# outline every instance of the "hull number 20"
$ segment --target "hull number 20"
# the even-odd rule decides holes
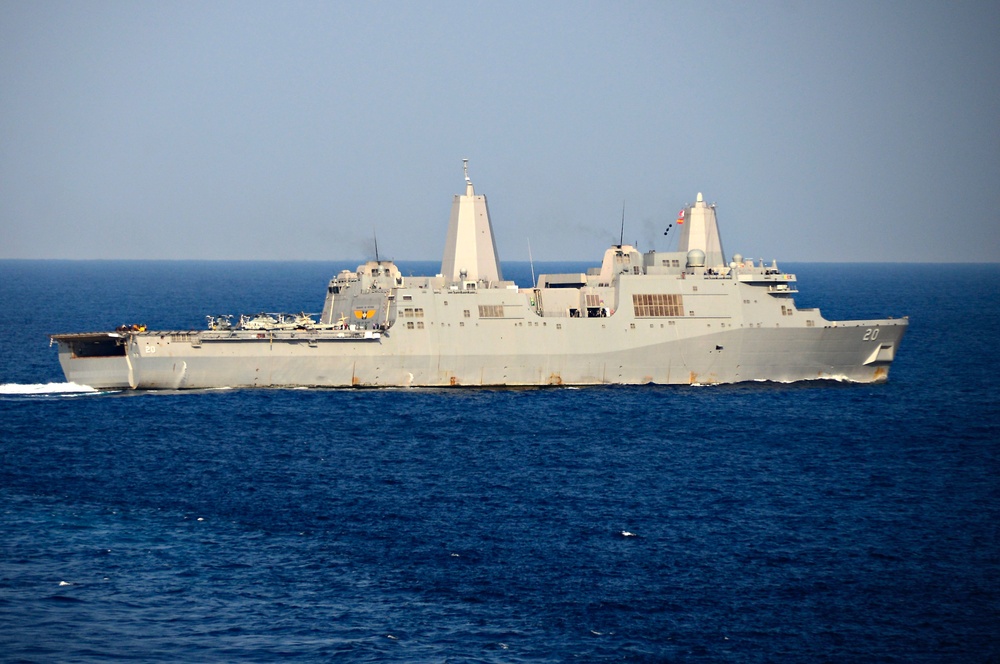
[[[873,341],[877,339],[879,335],[879,328],[870,328],[866,330],[862,340],[866,341]]]

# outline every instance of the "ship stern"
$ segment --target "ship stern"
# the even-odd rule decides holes
[[[57,344],[60,365],[68,382],[91,387],[97,389],[127,389],[132,387],[130,377],[132,372],[127,354],[128,336],[114,332],[63,334],[50,335],[51,342]]]

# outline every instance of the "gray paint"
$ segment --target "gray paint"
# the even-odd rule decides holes
[[[884,381],[908,324],[907,317],[835,322],[824,319],[818,309],[795,308],[796,277],[771,266],[736,261],[724,266],[714,210],[700,201],[688,209],[710,221],[684,235],[681,252],[641,252],[628,245],[614,245],[607,250],[601,264],[584,274],[541,275],[531,288],[520,288],[479,265],[462,279],[450,275],[403,277],[392,261],[371,261],[337,275],[330,281],[320,321],[191,331],[156,331],[53,335],[67,380],[100,388],[169,389],[225,387],[462,386],[519,386],[612,384],[706,384],[761,380],[784,382],[824,378],[863,382]],[[486,265],[497,258],[484,198],[481,209],[469,183],[466,197],[456,197],[455,207],[474,204],[477,214],[465,216],[453,209],[452,219],[475,219],[476,245],[495,249],[485,255]],[[81,357],[81,344],[110,339],[117,355]],[[459,229],[452,223],[444,263],[461,263]]]

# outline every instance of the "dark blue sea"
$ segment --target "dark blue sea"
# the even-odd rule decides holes
[[[910,315],[911,326],[885,385],[824,382],[698,387],[608,387],[517,390],[234,390],[132,393],[67,392],[48,333],[109,329],[128,322],[156,328],[202,328],[206,314],[320,310],[328,279],[347,264],[318,263],[4,261],[0,271],[0,661],[136,661],[554,662],[1000,662],[1000,265],[830,264],[781,265],[799,275],[799,307],[818,306],[829,319]],[[504,271],[524,286],[531,281],[528,264],[510,264]],[[436,264],[403,264],[403,272],[436,271]]]

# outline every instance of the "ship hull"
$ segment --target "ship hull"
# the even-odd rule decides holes
[[[532,325],[480,326],[475,329],[408,330],[351,337],[290,332],[253,334],[196,332],[148,332],[127,334],[116,341],[116,355],[100,357],[75,352],[73,335],[54,335],[66,380],[102,389],[201,389],[210,388],[522,386],[626,384],[712,384],[757,381],[789,382],[827,378],[862,383],[885,381],[908,322],[904,319],[841,322],[823,327],[726,328],[693,336],[651,323],[646,327],[603,325],[586,329],[587,321],[564,320],[558,328],[549,320],[544,328]],[[481,343],[479,336],[494,342]]]
[[[404,276],[393,261],[369,260],[352,271],[343,269],[329,281],[321,314],[262,313],[251,316],[207,316],[207,331],[148,331],[144,325],[121,326],[115,333],[52,334],[67,380],[98,388],[183,389],[263,387],[406,387],[640,384],[702,384],[833,379],[867,383],[885,380],[909,321],[905,319],[826,321],[818,309],[796,307],[797,277],[735,254],[725,262],[714,207],[700,196],[681,213],[677,251],[639,251],[631,245],[617,244],[606,249],[600,265],[578,272],[543,274],[527,289],[503,279],[485,196],[476,195],[466,170],[466,192],[453,200],[441,272],[433,276]]]

